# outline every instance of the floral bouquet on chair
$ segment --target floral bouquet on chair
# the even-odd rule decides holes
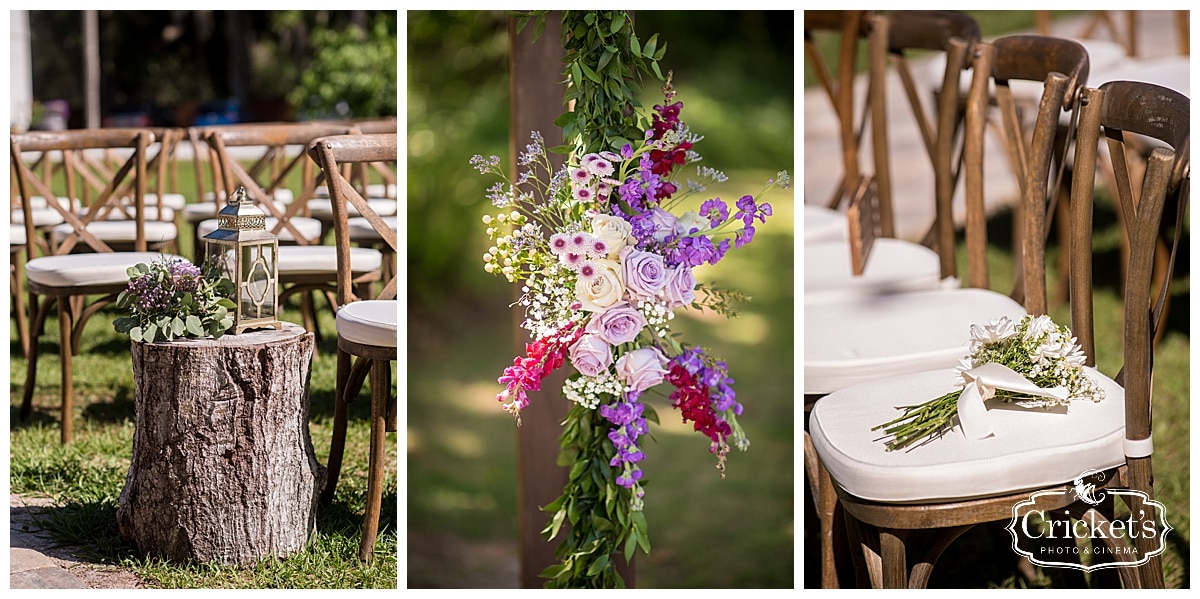
[[[970,438],[983,438],[992,432],[983,419],[983,401],[993,397],[1029,408],[1050,408],[1069,404],[1073,399],[1087,399],[1097,403],[1104,399],[1104,392],[1084,371],[1086,356],[1067,326],[1055,324],[1048,315],[1026,315],[1017,324],[1005,317],[983,326],[971,325],[970,354],[961,360],[956,372],[960,389],[919,405],[898,407],[905,412],[899,418],[872,428],[883,431],[891,438],[886,443],[887,452],[900,449],[935,438],[951,429],[957,415],[964,433]]]
[[[726,363],[679,340],[669,329],[676,310],[690,307],[730,315],[741,294],[696,282],[693,267],[717,264],[728,251],[751,243],[757,223],[764,223],[773,210],[757,196],[744,195],[731,207],[718,197],[706,200],[695,210],[680,211],[684,198],[726,178],[721,172],[701,166],[685,189],[672,179],[678,168],[699,159],[691,146],[702,138],[692,134],[680,118],[682,102],[675,102],[668,78],[663,105],[654,106],[653,124],[640,144],[572,157],[562,169],[552,172],[542,136],[536,132],[517,162],[525,169],[514,183],[503,174],[498,157],[475,156],[471,162],[481,173],[499,175],[504,181],[488,189],[488,198],[502,212],[482,218],[493,245],[483,256],[484,269],[522,286],[523,327],[532,337],[524,357],[517,357],[497,381],[505,387],[497,397],[519,426],[521,411],[529,405],[527,391],[540,389],[543,378],[568,362],[575,370],[561,390],[572,405],[563,426],[559,464],[570,467],[570,477],[561,497],[543,510],[555,513],[544,532],[555,539],[565,521],[571,527],[557,554],[561,562],[541,573],[555,586],[621,586],[611,555],[621,550],[629,560],[637,547],[650,551],[643,506],[641,435],[648,433],[648,420],[658,421],[653,409],[642,401],[643,394],[665,381],[674,388],[668,397],[683,419],[706,437],[722,474],[730,447],[746,450],[750,444],[737,419],[744,407],[737,401]],[[789,187],[787,172],[780,172],[764,189]]]

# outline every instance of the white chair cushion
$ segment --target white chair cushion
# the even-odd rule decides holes
[[[338,336],[358,344],[384,347],[397,347],[398,304],[397,300],[363,300],[350,303],[340,308],[336,316],[336,327]]]
[[[198,223],[210,219],[214,219],[221,206],[217,205],[211,201],[197,203],[186,204],[182,210],[185,221],[191,223]]]
[[[955,289],[888,294],[845,300],[809,302],[804,305],[804,372],[803,387],[806,394],[830,393],[863,381],[906,373],[954,366],[967,354],[972,324],[985,324],[1004,315],[1017,322],[1025,313],[1024,308],[1007,296],[987,290],[973,289]]]
[[[289,246],[279,246],[278,268],[280,275],[323,274],[332,274],[337,273],[336,250],[334,246],[319,245],[313,246]],[[367,272],[379,269],[382,263],[382,255],[378,250],[367,248],[350,248],[351,271],[356,272]]]
[[[161,215],[157,206],[151,206],[148,201],[144,206],[143,213],[144,218],[147,222],[152,221],[174,221],[176,213],[174,209],[166,206],[162,209]],[[104,220],[131,220],[124,211],[113,209],[104,217]],[[81,219],[87,214],[87,210],[81,210],[76,213]],[[131,205],[128,209],[131,214],[134,211]]]
[[[26,234],[25,229],[23,226],[15,224],[10,224],[10,237],[9,241],[10,247],[24,246],[26,242]]]
[[[164,208],[168,208],[174,211],[181,211],[187,204],[186,198],[183,194],[175,193],[163,193],[163,204]],[[152,206],[157,207],[158,199],[157,193],[145,193],[144,198],[144,205],[148,208]]]
[[[956,389],[956,372],[951,368],[890,377],[853,386],[818,400],[809,417],[809,429],[815,449],[834,480],[853,495],[868,500],[886,502],[949,501],[1013,493],[1068,482],[1088,470],[1116,467],[1124,462],[1124,395],[1122,387],[1093,369],[1087,371],[1107,395],[1103,401],[1076,400],[1067,407],[1048,410],[1023,408],[993,399],[986,402],[994,436],[969,441],[958,426],[937,439],[911,449],[886,452],[881,432],[870,429],[902,415],[896,406],[920,404]]]
[[[388,216],[397,214],[397,203],[395,200],[379,198],[367,198],[368,205],[380,216]],[[329,199],[319,199],[309,200],[308,205],[309,212],[313,217],[326,220],[332,219],[332,210]],[[360,214],[356,207],[348,202],[347,205],[347,212],[351,217]]]
[[[35,227],[45,227],[59,224],[64,222],[62,215],[57,211],[51,208],[44,207],[36,208],[31,207],[30,213]],[[24,212],[20,210],[13,210],[10,222],[13,224],[24,224],[25,220]]]
[[[381,239],[380,235],[368,221],[363,217],[355,217],[347,219],[348,231],[350,240],[355,241],[368,241],[373,240],[377,241]],[[382,219],[388,227],[393,231],[397,231],[397,216],[386,216]]]
[[[134,242],[136,238],[135,221],[127,220],[108,220],[89,223],[85,229],[99,239],[106,242]],[[155,221],[145,221],[144,226],[144,232],[146,243],[156,243],[174,240],[177,236],[177,227],[173,222]],[[72,226],[64,223],[53,228],[51,232],[52,239],[56,245],[75,230]]]
[[[804,244],[833,241],[846,241],[848,237],[848,225],[846,213],[820,206],[805,204],[803,213],[804,223]]]
[[[29,281],[48,287],[67,287],[120,284],[129,280],[126,269],[140,263],[150,263],[164,258],[186,260],[182,257],[156,252],[107,252],[73,254],[35,258],[26,263],[27,276]]]
[[[893,238],[880,238],[875,241],[862,276],[855,277],[851,272],[851,259],[848,241],[834,241],[804,244],[804,301],[832,298],[851,298],[889,292],[937,289],[942,287],[939,258],[935,251],[918,244]]]
[[[367,185],[367,195],[372,197],[387,198],[396,198],[396,184],[372,183]],[[319,198],[330,198],[329,191],[327,185],[320,185],[315,188],[314,193],[314,197]]]
[[[294,198],[294,194],[291,190],[284,188],[278,188],[273,192],[273,196],[276,202],[284,204],[288,204],[292,202]],[[225,196],[224,192],[207,191],[204,195],[204,203],[211,203],[219,199],[223,202]]]
[[[322,224],[318,219],[297,216],[290,219],[291,224],[307,239],[313,240],[319,237],[322,231]],[[217,219],[211,218],[200,222],[197,228],[198,236],[203,237],[217,229]],[[282,228],[277,236],[282,241],[295,241],[295,236],[288,228]],[[278,224],[279,218],[268,216],[265,220],[267,230],[271,230]]]

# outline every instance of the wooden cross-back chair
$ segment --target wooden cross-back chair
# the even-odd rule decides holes
[[[397,138],[395,134],[371,134],[319,138],[311,143],[308,153],[323,172],[330,191],[338,268],[337,289],[337,312],[338,352],[335,397],[334,426],[328,463],[327,483],[320,500],[326,504],[331,502],[339,479],[344,451],[349,402],[358,395],[366,374],[370,373],[371,401],[371,433],[368,474],[368,490],[359,558],[367,560],[372,554],[377,534],[385,471],[385,433],[396,430],[396,402],[393,398],[390,377],[391,362],[396,360],[398,307],[395,277],[386,280],[375,299],[355,293],[356,283],[350,259],[351,248],[349,218],[351,205],[372,226],[394,253],[397,247],[397,234],[371,206],[356,187],[349,182],[342,169],[347,166],[372,162],[397,160]]]
[[[343,169],[347,174],[347,179],[370,204],[374,212],[387,220],[392,228],[396,229],[396,216],[398,209],[396,161],[376,161],[348,165]],[[383,252],[386,261],[385,268],[394,270],[394,254],[389,252],[387,245],[374,233],[374,229],[362,222],[356,207],[350,205],[348,209],[351,215],[351,239],[358,245],[379,249]],[[315,190],[315,198],[308,201],[307,214],[320,221],[323,226],[323,240],[331,229],[333,217],[328,188],[319,184]],[[355,120],[347,122],[362,134],[396,134],[398,130],[396,118],[380,118],[367,120]]]
[[[808,27],[814,30],[834,28],[840,17],[843,29],[848,30],[846,23],[855,23],[856,36],[867,38],[868,65],[866,107],[856,117],[846,99],[853,91],[841,86],[832,99],[841,105],[835,113],[839,120],[843,158],[843,193],[852,194],[862,175],[874,179],[880,238],[872,268],[854,269],[852,249],[848,248],[845,239],[806,240],[805,267],[806,297],[933,289],[955,284],[954,225],[950,201],[960,173],[961,151],[955,152],[961,132],[958,83],[979,35],[976,23],[963,13],[944,11],[906,11],[872,14],[863,19],[853,11],[822,11]],[[923,204],[935,213],[934,225],[945,234],[939,243],[896,238],[893,207]],[[920,51],[933,51],[943,58],[944,93],[938,94],[937,109],[931,110],[918,91],[907,56]],[[893,152],[906,152],[902,192],[895,192],[892,177]],[[897,75],[903,90],[900,102],[889,102],[889,81]],[[871,152],[859,143],[866,122],[871,126]],[[859,164],[859,154],[872,158],[865,168]],[[903,104],[907,109],[889,110],[889,104]],[[842,57],[842,61],[852,60],[853,51]],[[860,123],[850,122],[868,116],[870,120]],[[841,229],[848,227],[844,211]],[[806,207],[806,218],[816,210]],[[916,154],[918,162],[906,161]]]
[[[1137,10],[1116,11],[1104,10],[1093,10],[1077,36],[1086,39],[1092,39],[1105,28],[1109,38],[1123,47],[1128,57],[1135,58],[1141,55],[1139,48],[1139,21],[1141,16]],[[1190,36],[1189,11],[1175,10],[1172,15],[1176,31],[1177,54],[1185,56],[1190,54]],[[1042,35],[1050,35],[1051,23],[1051,11],[1038,9],[1035,13],[1035,29]],[[1119,26],[1120,16],[1124,16],[1123,23]]]
[[[825,300],[805,303],[805,403],[811,411],[805,435],[805,464],[821,518],[826,586],[838,585],[837,543],[839,508],[833,482],[812,442],[813,419],[820,408],[835,419],[851,410],[852,389],[881,379],[958,365],[971,324],[984,323],[1002,316],[1018,320],[1027,310],[1006,293],[991,291],[986,266],[986,218],[984,214],[983,143],[992,87],[1021,79],[1043,82],[1033,135],[1020,146],[1026,149],[1012,170],[1026,180],[1018,194],[1041,190],[1040,201],[1045,202],[1045,190],[1051,186],[1052,164],[1060,120],[1069,113],[1085,80],[1081,77],[1070,78],[1062,74],[1062,56],[1075,56],[1067,71],[1086,74],[1086,55],[1075,41],[1041,37],[1032,55],[1041,60],[993,75],[994,66],[1014,62],[997,54],[1026,53],[1030,45],[1002,40],[978,43],[972,83],[966,105],[963,173],[967,195],[968,278],[966,287]],[[868,188],[855,203],[855,211],[873,209]],[[860,258],[866,261],[877,259],[873,250]],[[863,231],[869,231],[870,218],[863,218]],[[1022,262],[1018,251],[1013,263]]]
[[[30,417],[39,355],[36,341],[52,306],[57,306],[62,383],[61,396],[62,442],[70,442],[72,430],[73,392],[72,356],[80,353],[82,332],[89,318],[112,301],[128,284],[127,268],[163,257],[179,258],[153,251],[144,217],[144,197],[147,178],[147,157],[157,142],[154,133],[149,129],[96,129],[15,134],[10,137],[10,153],[17,198],[23,212],[26,240],[38,238],[33,215],[33,199],[38,196],[63,219],[65,229],[55,242],[42,245],[40,256],[31,242],[23,268],[28,294],[28,339],[25,347],[28,363],[20,414],[22,419]],[[96,220],[102,211],[118,209],[126,203],[132,206],[133,218],[125,222],[130,236],[120,244],[102,239],[95,233],[110,223]],[[110,149],[119,150],[126,160],[114,169],[96,168],[92,154]],[[65,174],[52,185],[38,171],[41,165],[51,164]],[[117,193],[128,186],[130,196]],[[87,207],[80,214],[76,206]]]
[[[1071,329],[1087,357],[1088,374],[1107,395],[1103,401],[1074,400],[1064,415],[1024,410],[992,410],[987,413],[994,435],[969,441],[956,429],[907,451],[885,452],[878,433],[869,429],[898,416],[895,406],[919,404],[956,389],[954,368],[900,375],[856,385],[825,397],[814,409],[809,423],[813,442],[843,507],[861,581],[877,587],[924,587],[937,560],[956,538],[975,525],[1013,519],[1035,509],[1059,518],[1089,519],[1102,525],[1115,519],[1115,496],[1129,504],[1133,530],[1157,530],[1153,538],[1102,538],[1110,551],[1096,554],[1097,566],[1109,555],[1122,555],[1131,544],[1146,563],[1115,569],[1123,586],[1163,587],[1160,553],[1165,532],[1152,502],[1151,380],[1154,329],[1160,324],[1163,290],[1155,299],[1151,283],[1157,235],[1165,204],[1174,203],[1182,209],[1189,195],[1189,101],[1185,96],[1151,84],[1118,82],[1083,91],[1074,157],[1070,233]],[[1116,196],[1130,217],[1123,222],[1131,239],[1132,255],[1123,287],[1123,329],[1120,344],[1121,369],[1107,374],[1095,370],[1096,334],[1093,324],[1093,195],[1098,141],[1105,139],[1113,155],[1124,154],[1123,139],[1131,133],[1151,137],[1165,145],[1154,150],[1140,194],[1124,181]],[[1031,314],[1043,314],[1045,270],[1027,262],[1025,292]],[[1045,221],[1028,217],[1024,239],[1026,256],[1037,256],[1045,238]],[[1044,196],[1025,194],[1026,214],[1042,214],[1047,210]],[[1077,493],[1082,480],[1108,497],[1103,503]]]
[[[284,304],[294,295],[299,297],[305,329],[319,333],[314,296],[322,293],[332,310],[336,305],[337,266],[334,246],[322,244],[322,226],[319,220],[303,215],[323,178],[305,152],[311,140],[326,136],[358,134],[358,129],[347,123],[291,123],[211,127],[201,132],[211,150],[212,168],[216,170],[220,196],[228,197],[239,187],[245,187],[248,196],[254,198],[267,216],[267,229],[280,237],[279,261],[280,305]],[[355,281],[365,284],[380,280],[383,257],[378,249],[357,247],[350,252]],[[281,190],[288,189],[289,176],[298,169],[301,177],[300,189],[291,191],[289,202],[263,201],[269,198],[277,198]],[[199,223],[197,231],[201,237],[217,225],[215,219]],[[245,152],[254,152],[255,156],[247,168],[239,158]]]

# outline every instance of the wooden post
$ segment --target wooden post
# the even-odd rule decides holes
[[[566,533],[566,524],[555,541],[547,542],[541,532],[549,522],[550,514],[539,509],[558,498],[568,480],[568,469],[556,465],[562,425],[569,407],[560,390],[567,375],[565,367],[542,381],[542,391],[529,393],[530,406],[522,411],[522,424],[518,430],[518,523],[521,587],[526,588],[542,588],[546,582],[537,575],[546,568],[558,562],[554,554],[559,541]],[[509,17],[510,60],[510,173],[519,173],[518,157],[530,140],[531,131],[540,131],[549,148],[563,143],[561,129],[553,122],[565,109],[562,102],[564,93],[561,36],[563,15],[559,10],[547,14],[544,32],[535,44],[532,39],[533,23],[517,34],[515,17]],[[524,314],[513,310],[514,355],[524,355],[528,334],[519,326]],[[617,559],[617,570],[629,588],[635,587],[634,568],[622,558]],[[562,154],[550,154],[552,168],[560,168],[566,159]],[[521,294],[514,290],[515,298]]]
[[[518,461],[518,524],[521,588],[541,588],[545,581],[537,575],[556,562],[554,554],[557,543],[545,541],[540,532],[548,522],[548,515],[539,508],[557,499],[568,480],[568,470],[556,465],[561,424],[567,412],[567,403],[561,399],[559,390],[565,377],[560,373],[553,374],[542,382],[542,391],[529,393],[531,405],[522,412],[522,424],[517,431]],[[517,158],[529,141],[531,132],[540,131],[549,146],[560,145],[562,129],[554,125],[554,120],[563,110],[561,25],[562,13],[556,11],[547,15],[545,30],[536,44],[532,39],[533,23],[517,34],[515,17],[509,17],[510,61],[510,173],[518,173]],[[524,355],[527,333],[518,326],[523,317],[519,310],[514,310],[514,355]],[[550,154],[554,169],[564,163],[563,155]]]
[[[219,338],[154,343],[132,342],[136,421],[130,469],[119,502],[117,518],[120,534],[146,553],[174,561],[210,561],[242,566],[267,556],[286,557],[302,550],[315,527],[318,494],[324,484],[326,470],[317,463],[308,429],[308,386],[315,337],[297,325],[285,323],[283,330],[265,330]]]

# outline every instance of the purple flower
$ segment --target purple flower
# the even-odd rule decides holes
[[[690,266],[680,264],[669,268],[668,282],[664,289],[667,297],[667,307],[672,310],[691,304],[695,299],[694,289],[697,283]]]
[[[623,277],[626,288],[636,297],[643,299],[649,299],[655,297],[667,283],[667,273],[662,255],[651,252],[638,250],[631,247],[625,247],[620,253]]]
[[[667,372],[666,367],[668,361],[661,351],[654,347],[644,347],[626,353],[617,360],[615,365],[618,378],[623,382],[633,391],[640,393],[662,382]]]
[[[610,345],[599,336],[592,334],[585,334],[569,349],[569,357],[572,364],[580,373],[589,376],[596,376],[606,371],[612,363],[612,355]]]
[[[717,228],[728,219],[729,215],[728,209],[726,203],[718,198],[713,198],[701,204],[699,212],[700,215],[709,219],[711,228]]]
[[[606,310],[598,313],[590,320],[585,329],[587,333],[595,334],[611,345],[632,342],[647,324],[645,317],[633,307],[625,303],[621,303],[610,307]]]

